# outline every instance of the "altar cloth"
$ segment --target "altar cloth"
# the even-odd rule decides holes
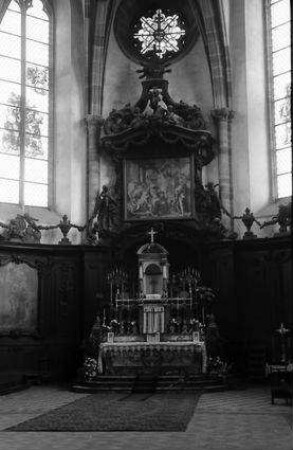
[[[207,362],[205,342],[184,341],[168,342],[150,342],[143,341],[139,342],[124,342],[104,343],[100,344],[100,348],[98,362],[98,370],[99,374],[115,374],[131,372],[140,373],[151,371],[163,371],[169,369],[178,371],[183,370],[188,373],[205,373]]]

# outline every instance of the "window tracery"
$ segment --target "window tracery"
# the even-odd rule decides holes
[[[292,193],[292,174],[291,170],[292,166],[291,137],[291,110],[290,106],[291,90],[290,25],[290,4],[289,0],[269,0],[269,38],[271,50],[271,62],[270,67],[272,91],[272,116],[275,169],[277,198],[289,197]]]
[[[138,24],[137,27],[137,32],[134,33],[134,38],[138,40],[141,44],[140,53],[143,55],[149,52],[151,52],[161,59],[168,53],[178,53],[182,44],[182,38],[185,34],[185,30],[182,22],[177,14],[169,15],[170,16],[164,14],[161,9],[158,9],[152,17],[140,17],[140,29]]]
[[[52,24],[51,17],[44,4],[41,0],[11,0],[0,24],[0,201],[10,203],[48,207],[48,191],[51,154],[49,150],[49,140],[52,129]]]

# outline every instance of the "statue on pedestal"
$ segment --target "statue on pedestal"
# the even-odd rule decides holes
[[[271,220],[263,223],[260,228],[263,228],[267,226],[272,225],[278,224],[279,226],[279,234],[283,234],[288,232],[288,228],[291,228],[292,207],[292,203],[290,202],[289,204],[285,205],[279,205],[279,209],[278,213],[274,216],[273,216]]]
[[[88,226],[88,241],[95,241],[95,235],[98,234],[98,238],[103,237],[107,237],[113,230],[114,222],[116,215],[116,209],[117,205],[116,202],[110,194],[108,186],[103,185],[101,192],[97,194],[94,209],[89,221]]]

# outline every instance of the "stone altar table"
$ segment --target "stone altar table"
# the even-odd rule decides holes
[[[162,375],[170,373],[175,374],[194,375],[206,373],[206,368],[207,360],[205,342],[199,342],[188,341],[180,342],[156,342],[152,343],[143,341],[141,342],[127,342],[101,343],[98,361],[98,370],[99,374],[112,375],[130,375],[147,374]]]

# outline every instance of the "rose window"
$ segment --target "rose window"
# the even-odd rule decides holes
[[[177,14],[167,16],[160,9],[151,17],[141,17],[138,27],[138,31],[134,34],[134,38],[138,40],[141,44],[140,53],[143,55],[149,52],[151,52],[161,59],[169,53],[179,53],[182,38],[185,34],[185,31],[182,27],[182,23]]]

